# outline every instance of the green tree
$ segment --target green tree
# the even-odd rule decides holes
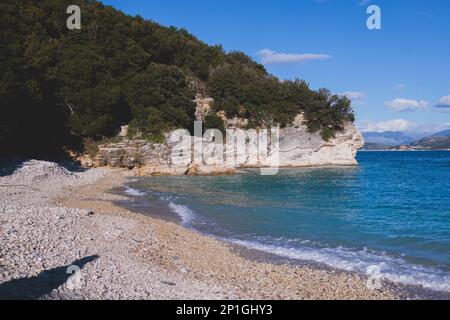
[[[0,2],[0,150],[14,154],[46,153],[60,150],[64,147],[83,148],[82,141],[97,141],[115,136],[123,124],[130,123],[130,132],[139,133],[146,138],[161,141],[166,131],[176,128],[192,128],[195,109],[193,101],[196,93],[208,94],[215,99],[214,112],[225,111],[228,117],[240,116],[248,118],[250,127],[278,124],[288,126],[299,112],[304,114],[310,132],[320,132],[326,140],[344,128],[345,123],[354,121],[354,114],[349,99],[331,94],[328,90],[313,91],[303,80],[282,81],[267,73],[264,67],[241,52],[225,52],[221,46],[209,46],[184,29],[165,27],[137,16],[132,17],[94,0],[77,0],[83,12],[82,30],[69,31],[66,27],[66,8],[73,3],[69,0],[18,0]],[[212,116],[208,119],[208,125],[221,126],[219,119]]]
[[[205,117],[204,124],[204,129],[205,131],[209,129],[216,129],[222,132],[222,133],[225,138],[226,134],[226,128],[223,119],[216,114],[215,113],[211,113]]]

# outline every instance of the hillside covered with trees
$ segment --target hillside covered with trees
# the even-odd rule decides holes
[[[164,132],[176,128],[192,128],[194,118],[196,93],[201,93],[215,98],[214,110],[223,110],[231,117],[237,115],[248,118],[252,127],[277,123],[288,126],[299,112],[304,112],[309,130],[314,133],[320,131],[325,139],[329,139],[349,121],[355,121],[350,101],[345,97],[333,95],[326,88],[313,92],[303,80],[282,81],[268,74],[264,67],[241,52],[225,52],[221,46],[209,46],[182,29],[162,26],[139,17],[130,17],[113,8],[92,0],[5,0],[0,3],[0,146],[2,154],[32,154],[43,152],[54,152],[65,147],[82,151],[87,141],[97,141],[117,135],[121,125],[129,124],[132,132],[141,132],[144,137],[156,141],[161,139]],[[82,13],[82,30],[68,30],[66,8],[72,4],[80,5]],[[217,119],[212,118],[210,122],[217,125]]]

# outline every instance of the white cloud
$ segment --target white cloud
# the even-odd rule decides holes
[[[450,95],[443,97],[440,99],[435,107],[438,108],[439,108],[445,111],[450,111]]]
[[[359,130],[363,132],[374,132],[399,131],[401,132],[409,130],[414,127],[414,123],[404,119],[395,119],[391,120],[379,122],[375,122],[367,120],[365,121],[361,121],[358,125]]]
[[[384,132],[388,131],[399,132],[404,132],[409,135],[421,137],[433,134],[442,131],[450,129],[450,123],[440,123],[419,124],[403,119],[395,119],[386,121],[376,122],[368,120],[362,121],[357,124],[358,129],[362,132]]]
[[[269,64],[286,64],[307,62],[315,60],[323,60],[331,58],[331,56],[324,54],[313,54],[309,53],[301,54],[277,53],[268,49],[264,49],[260,51],[259,50],[258,54],[261,58],[261,63],[266,65]]]
[[[394,88],[395,90],[402,91],[406,89],[406,85],[402,84],[397,84]]]
[[[389,101],[385,103],[386,106],[395,111],[401,112],[406,111],[413,111],[427,109],[425,108],[429,105],[426,101],[422,100],[406,99],[401,98],[397,98],[392,101]]]
[[[349,99],[352,100],[360,100],[364,98],[365,97],[365,93],[362,92],[348,91],[340,94],[340,95],[345,96]]]
[[[365,6],[371,3],[373,1],[371,0],[359,0],[358,3],[358,5],[363,6]]]
[[[446,123],[440,124],[432,123],[430,124],[423,124],[415,126],[412,128],[415,133],[421,133],[425,135],[429,135],[446,130],[450,129],[450,123]]]
[[[357,3],[360,6],[366,6],[370,4],[373,0],[358,0]],[[315,2],[320,3],[325,3],[329,1],[327,0],[315,0]]]

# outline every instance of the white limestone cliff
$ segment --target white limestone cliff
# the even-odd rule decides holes
[[[124,140],[119,143],[100,146],[99,151],[92,161],[92,165],[97,166],[125,167],[134,168],[139,175],[226,174],[231,173],[242,167],[265,167],[270,165],[271,154],[265,155],[258,154],[256,143],[248,138],[246,144],[240,144],[231,149],[223,146],[223,153],[215,152],[218,145],[207,139],[169,133],[164,144],[156,144],[143,140]],[[357,150],[363,147],[364,143],[362,136],[353,123],[347,123],[343,132],[338,132],[334,138],[328,141],[324,141],[319,133],[309,133],[302,115],[298,115],[292,125],[279,130],[279,158],[277,164],[281,167],[298,167],[335,165],[344,166],[350,166],[357,165],[356,156]],[[196,102],[198,106],[196,116],[198,120],[202,120],[207,112],[210,112],[212,99],[197,96]],[[238,131],[246,119],[227,119],[221,114],[231,132]],[[237,164],[224,163],[220,161],[241,156],[245,160]],[[216,156],[204,160],[203,154],[213,154]],[[193,147],[194,143],[200,143],[201,149]],[[91,163],[84,158],[83,163]],[[177,158],[175,162],[173,155]]]
[[[357,129],[353,123],[347,123],[343,132],[338,132],[334,138],[328,141],[324,141],[319,133],[312,134],[308,132],[307,127],[303,124],[298,122],[301,115],[296,120],[297,123],[293,126],[283,129],[280,135],[280,166],[285,167],[294,166],[314,166],[337,165],[357,165],[356,156],[357,151],[363,147],[364,143],[362,135]]]

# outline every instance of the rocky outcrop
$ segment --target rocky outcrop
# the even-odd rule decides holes
[[[143,140],[128,140],[124,138],[122,142],[99,146],[99,151],[93,159],[83,155],[79,161],[87,166],[105,166],[135,169],[138,175],[196,175],[227,174],[232,173],[243,167],[265,167],[269,166],[290,167],[322,166],[331,165],[350,166],[358,164],[355,158],[358,149],[363,148],[364,142],[361,134],[351,122],[347,124],[344,131],[337,134],[335,138],[325,142],[319,133],[309,133],[302,115],[298,115],[291,126],[279,130],[279,143],[275,146],[268,143],[266,155],[258,150],[258,139],[249,139],[246,135],[246,141],[229,148],[227,145],[219,145],[212,139],[195,137],[185,134],[173,133],[167,134],[165,143],[158,144]],[[205,98],[198,96],[196,101],[198,106],[196,115],[198,120],[202,120],[211,109],[212,99]],[[238,132],[246,119],[226,119],[227,126],[232,134]],[[273,161],[274,151],[278,146],[277,161]],[[231,159],[241,159],[241,161],[227,161]],[[200,150],[193,145],[201,145]]]
[[[140,167],[151,164],[155,166],[163,167],[170,165],[169,160],[170,156],[169,147],[167,144],[157,144],[144,140],[128,140],[124,139],[122,142],[99,146],[99,150],[93,160],[95,166],[104,166],[130,168]]]
[[[298,116],[293,126],[283,129],[280,135],[280,166],[285,167],[294,166],[314,166],[337,165],[357,165],[356,156],[357,151],[363,147],[364,143],[362,135],[352,123],[348,123],[344,131],[337,133],[336,137],[326,142],[324,141],[319,133],[312,134],[308,132],[307,127],[303,124],[302,117]]]
[[[198,94],[194,102],[197,104],[195,115],[196,116],[196,120],[201,121],[203,121],[208,113],[210,113],[213,101],[215,101],[211,98],[205,97],[199,94]]]
[[[232,173],[240,167],[262,167],[269,166],[268,158],[271,154],[264,156],[257,154],[257,149],[255,145],[238,146],[234,149],[228,151],[225,146],[223,160],[232,157],[246,156],[244,162],[236,165],[227,163],[215,162],[214,157],[204,162],[202,150],[196,150],[186,145],[193,144],[199,139],[205,154],[213,154],[216,147],[215,143],[206,139],[196,138],[185,136],[180,139],[173,139],[169,134],[165,144],[156,144],[143,140],[137,141],[125,140],[119,143],[100,146],[97,155],[91,160],[84,158],[83,162],[89,164],[93,163],[94,167],[105,166],[135,169],[137,174],[146,176],[151,175],[180,175],[187,174],[194,175],[225,174]],[[330,165],[357,165],[355,158],[357,150],[363,146],[363,138],[353,124],[348,124],[345,131],[337,134],[335,138],[325,143],[319,134],[310,134],[304,125],[294,126],[280,130],[279,149],[279,167],[286,167],[325,166]],[[190,150],[190,154],[177,155],[177,162],[173,161],[173,156],[180,150]],[[196,163],[194,159],[203,159]],[[251,158],[257,161],[252,163]]]

